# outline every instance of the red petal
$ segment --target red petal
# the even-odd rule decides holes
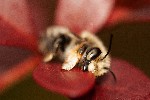
[[[12,46],[22,47],[28,49],[29,49],[35,52],[36,50],[37,52],[37,41],[36,37],[30,34],[26,34],[21,32],[17,30],[11,25],[7,22],[2,19],[0,19],[0,45],[4,45],[7,46],[5,45],[9,46],[7,45]]]
[[[118,0],[118,3],[117,1],[116,6],[110,17],[108,21],[108,25],[111,25],[116,24],[123,21],[124,22],[145,22],[150,21],[150,1],[146,0],[138,0],[135,2],[136,1],[126,0],[127,1],[123,0]]]
[[[83,98],[91,98],[93,100],[98,100],[96,99],[105,100],[117,100],[115,99],[122,100],[148,100],[150,97],[150,79],[146,76],[139,70],[134,66],[130,64],[125,61],[117,59],[112,59],[112,70],[116,76],[117,78],[117,82],[115,83],[113,78],[111,74],[107,74],[107,75],[102,77],[102,78],[98,80],[99,84],[96,85],[94,90],[93,93],[86,95],[88,96]]]
[[[52,22],[53,13],[54,11],[55,1],[39,0],[41,1],[33,0],[1,0],[0,3],[0,19],[3,19],[12,25],[15,29],[20,31],[26,34],[28,33],[30,34],[34,33],[34,35],[38,33],[42,30]]]
[[[33,74],[34,78],[37,82],[39,84],[43,87],[51,91],[52,91],[65,95],[65,96],[73,98],[78,97],[86,93],[93,87],[95,80],[95,78],[93,74],[92,73],[88,73],[82,72],[82,71],[78,69],[74,69],[69,71],[61,70],[61,65],[54,62],[49,63],[51,64],[42,63],[37,67]]]
[[[103,26],[107,19],[113,7],[114,1],[115,0],[59,0],[58,5],[56,12],[56,20],[55,18],[56,24],[63,25],[69,27],[72,31],[77,32],[79,32],[85,30],[85,29],[94,32],[96,31]]]
[[[0,92],[8,87],[12,84],[18,81],[24,77],[28,72],[32,71],[41,60],[41,57],[40,56],[32,55],[34,56],[29,57],[22,62],[19,63],[19,64],[12,66],[12,68],[10,70],[6,71],[1,74],[0,75]]]
[[[29,11],[27,4],[27,0],[1,0],[0,3],[0,17],[5,20],[11,24],[17,29],[21,30],[22,32],[29,33],[33,33],[32,29],[31,28],[31,18],[30,20],[28,9]]]
[[[49,25],[53,24],[54,11],[56,6],[56,3],[58,3],[54,0],[25,0],[29,3],[26,4],[28,4],[29,12],[30,13],[29,16],[31,19],[30,23],[32,24],[32,28],[33,28],[36,34],[41,33],[41,31],[42,31],[48,27]]]

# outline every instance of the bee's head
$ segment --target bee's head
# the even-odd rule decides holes
[[[104,72],[107,72],[110,65],[110,62],[109,57],[107,57],[110,52],[111,48],[112,40],[113,36],[111,33],[110,42],[109,48],[106,54],[102,57],[102,53],[101,55],[102,51],[101,52],[100,48],[97,47],[87,48],[86,53],[84,57],[85,59],[84,58],[84,63],[82,67],[82,70],[85,71],[90,71],[94,72],[95,68],[97,70],[95,67],[96,66],[97,67],[98,65],[100,69],[99,70],[104,70]],[[90,68],[87,67],[92,66],[94,66]],[[101,66],[103,67],[100,67]]]
[[[86,55],[86,60],[90,61],[94,60],[102,53],[100,49],[97,47],[92,47],[94,48],[89,48],[91,49],[87,50]]]
[[[100,76],[104,74],[105,73],[110,72],[114,78],[116,82],[116,77],[114,73],[111,71],[110,66],[110,57],[107,55],[110,53],[112,40],[113,35],[111,35],[109,48],[106,54],[104,55],[100,49],[101,48],[93,47],[91,48],[86,50],[86,53],[84,57],[85,59],[84,58],[84,63],[82,65],[82,70],[85,71],[92,71],[90,72],[94,73],[95,76]]]
[[[84,71],[88,71],[88,66],[91,62],[99,57],[102,52],[101,51],[98,47],[94,47],[87,49],[87,50],[85,54],[84,61],[83,67],[82,65],[82,70]]]

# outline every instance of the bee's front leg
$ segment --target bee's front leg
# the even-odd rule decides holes
[[[77,53],[72,51],[73,52],[68,53],[68,54],[62,66],[62,69],[66,70],[70,70],[74,67],[75,67],[78,62],[79,62],[79,58]]]

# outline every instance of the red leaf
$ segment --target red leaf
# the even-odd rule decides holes
[[[130,64],[125,61],[117,59],[112,59],[112,65],[111,63],[112,69],[112,70],[115,74],[117,78],[117,82],[115,83],[113,78],[111,74],[108,74],[102,77],[96,82],[99,83],[95,86],[95,90],[94,90],[89,94],[88,94],[81,99],[86,98],[89,100],[90,97],[90,100],[116,100],[114,99],[122,100],[148,100],[150,97],[150,79],[146,76],[138,69],[134,66]]]
[[[88,30],[94,32],[96,31],[104,25],[113,7],[114,1],[115,0],[66,0],[59,0],[58,5],[56,12],[56,24],[63,25],[68,27],[74,32],[79,32],[84,30]]]
[[[69,71],[61,70],[61,65],[57,63],[53,62],[49,63],[51,64],[42,63],[37,67],[33,74],[34,78],[37,82],[39,84],[43,87],[51,91],[52,91],[65,95],[65,96],[73,98],[78,97],[88,92],[93,87],[95,80],[95,78],[93,74],[92,73],[88,73],[82,72],[82,71],[78,69],[74,69]]]

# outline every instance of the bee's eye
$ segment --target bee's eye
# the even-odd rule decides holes
[[[90,61],[95,59],[101,54],[101,50],[99,48],[95,47],[90,49],[86,52],[87,57],[86,55],[86,59]]]
[[[88,45],[84,44],[80,49],[79,47],[78,53],[82,55],[85,51],[87,49]]]
[[[54,43],[54,47],[57,49],[55,50],[60,49],[62,51],[64,51],[66,44],[68,44],[70,42],[70,38],[69,37],[64,35],[60,35],[59,37],[55,39]]]

